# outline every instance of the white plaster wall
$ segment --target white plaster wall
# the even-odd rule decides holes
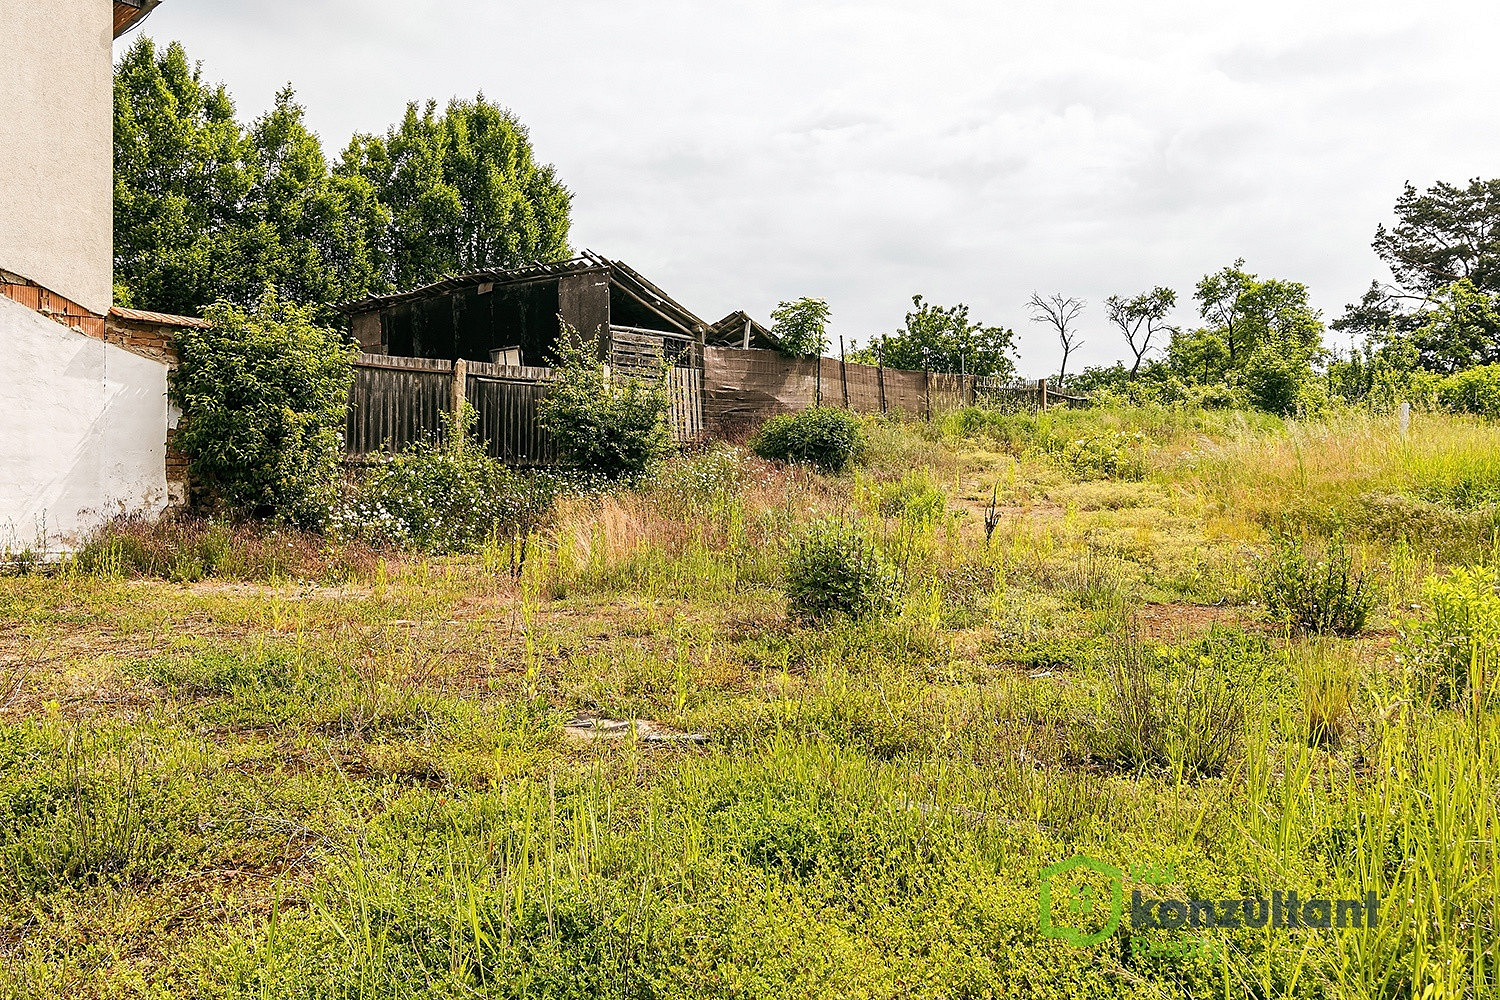
[[[112,163],[113,93],[112,72],[113,0],[0,0],[0,268],[20,275],[101,315],[108,311],[112,297]]]
[[[126,512],[163,510],[166,501],[165,444],[168,415],[166,366],[68,329],[0,295],[0,549],[64,549],[107,517]]]

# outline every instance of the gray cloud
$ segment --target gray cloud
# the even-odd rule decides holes
[[[1498,173],[1500,135],[1474,120],[1498,95],[1490,57],[1498,16],[1480,2],[1271,2],[1250,7],[1171,0],[1136,6],[1098,0],[933,0],[929,2],[798,0],[477,5],[450,0],[268,0],[249,6],[166,0],[145,29],[160,40],[181,39],[211,79],[225,80],[247,117],[266,107],[279,84],[292,80],[327,148],[337,152],[354,130],[384,130],[409,100],[484,93],[514,109],[575,193],[575,243],[628,259],[710,319],[742,305],[763,318],[779,298],[822,294],[833,304],[836,332],[852,339],[895,328],[915,291],[937,301],[969,301],[976,316],[1023,330],[1024,368],[1040,374],[1056,366],[1056,347],[1025,321],[1024,301],[1034,288],[1088,298],[1086,364],[1121,355],[1103,321],[1102,298],[1166,283],[1186,294],[1198,276],[1243,255],[1255,271],[1307,281],[1324,310],[1335,315],[1379,270],[1367,243],[1407,177],[1418,183]]]

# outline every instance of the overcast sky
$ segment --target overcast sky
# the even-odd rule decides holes
[[[385,131],[409,100],[483,94],[514,111],[574,194],[573,243],[629,262],[710,322],[739,307],[764,320],[778,300],[816,294],[831,302],[834,333],[856,341],[897,328],[914,292],[940,303],[969,302],[975,317],[1019,331],[1024,374],[1056,371],[1056,343],[1028,318],[1024,303],[1033,289],[1085,298],[1083,363],[1105,363],[1124,353],[1105,321],[1103,298],[1164,283],[1180,291],[1179,322],[1190,322],[1192,282],[1242,255],[1254,273],[1304,281],[1329,320],[1383,271],[1368,244],[1405,182],[1500,176],[1500,74],[1495,57],[1500,9],[1482,0],[1319,2],[912,0],[468,2],[456,0],[166,0],[141,30],[160,41],[181,40],[211,80],[226,82],[246,120],[268,107],[277,88],[291,81],[332,158],[355,131]]]

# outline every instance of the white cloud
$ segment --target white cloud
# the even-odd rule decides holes
[[[226,81],[247,117],[268,105],[278,85],[292,80],[331,153],[356,130],[384,130],[409,100],[483,93],[513,108],[575,192],[575,242],[630,261],[710,320],[740,305],[763,317],[779,298],[816,293],[833,303],[836,332],[856,339],[897,326],[912,293],[972,304],[975,316],[1022,330],[1025,368],[1038,375],[1056,366],[1056,348],[1025,319],[1024,301],[1034,288],[1088,298],[1086,364],[1120,356],[1099,306],[1105,295],[1169,283],[1186,298],[1196,277],[1243,255],[1254,271],[1308,282],[1317,304],[1334,316],[1379,270],[1367,244],[1403,183],[1500,175],[1500,138],[1484,114],[1500,97],[1490,55],[1500,22],[1490,5],[1456,0],[1238,4],[1161,0],[1148,5],[1057,1],[690,2],[477,4],[445,0],[272,0],[248,6],[166,1],[144,29],[159,40],[181,39],[211,78]]]

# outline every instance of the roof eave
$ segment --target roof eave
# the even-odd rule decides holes
[[[137,26],[160,4],[161,0],[115,0],[113,7],[114,11],[114,38],[119,38]]]

